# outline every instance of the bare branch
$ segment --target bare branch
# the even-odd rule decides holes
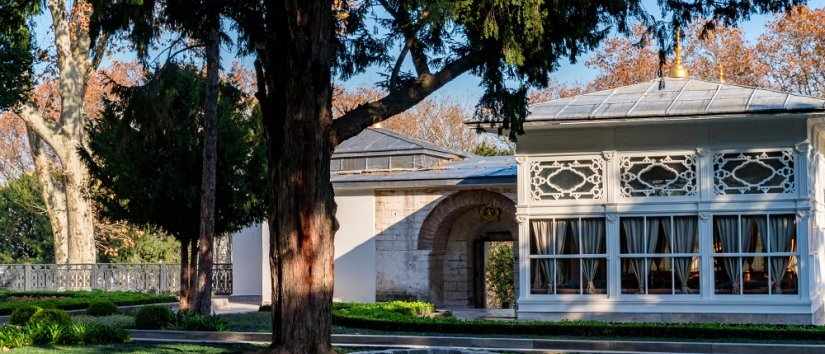
[[[406,40],[406,47],[410,52],[414,66],[419,77],[430,74],[430,70],[427,57],[424,51],[423,46],[417,37],[417,30],[415,24],[413,24],[409,13],[405,8],[403,3],[399,4],[398,8],[394,8],[385,0],[378,0],[381,4],[395,19]]]
[[[401,87],[395,88],[387,95],[381,99],[363,104],[348,112],[333,122],[334,138],[332,144],[336,145],[357,134],[366,128],[404,111],[415,105],[447,83],[481,63],[481,57],[475,54],[469,54],[450,62],[435,74],[426,75]]]
[[[394,87],[396,86],[401,67],[406,56],[409,50],[409,42],[408,40],[404,46],[403,46],[398,58],[397,58],[389,79],[390,87]]]

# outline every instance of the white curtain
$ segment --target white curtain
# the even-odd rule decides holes
[[[750,253],[767,252],[767,221],[765,215],[758,215],[754,216],[742,216],[742,247],[741,251]],[[744,267],[746,263],[752,270],[755,266],[756,269],[766,269],[762,263],[765,259],[762,257],[744,257],[743,265]],[[756,238],[761,242],[763,248],[761,250],[757,249]],[[752,235],[755,229],[756,236]]]
[[[581,236],[582,254],[592,254],[603,253],[604,233],[605,231],[603,219],[583,219],[581,222],[581,228],[582,232]],[[587,283],[586,282],[585,293],[592,293],[596,290],[595,281],[596,273],[602,259],[593,258],[583,259],[583,275]]]
[[[770,216],[770,242],[773,252],[795,252],[792,240],[795,233],[795,215]],[[771,257],[769,262],[771,269],[771,282],[774,288],[774,292],[778,294],[782,293],[781,285],[781,281],[785,275],[787,268],[792,256],[782,256],[778,257]]]
[[[532,241],[535,249],[536,255],[547,255],[552,254],[551,233],[551,220],[531,220],[532,236]],[[532,288],[539,289],[546,286],[549,292],[551,292],[552,273],[549,264],[553,260],[537,260],[536,271],[532,276]],[[545,279],[546,284],[542,284],[542,279]]]
[[[575,226],[575,223],[569,220],[556,220],[555,231],[555,254],[562,254],[566,246],[567,238],[571,228],[570,226]],[[563,284],[567,282],[567,271],[562,267],[556,266],[556,282],[555,286],[558,287],[559,284]],[[574,235],[575,237],[576,227],[572,227]]]
[[[674,249],[674,253],[693,253],[697,238],[697,223],[695,218],[691,217],[674,217],[674,240],[673,245]],[[680,257],[674,259],[674,267],[680,286],[682,293],[687,293],[689,288],[687,283],[690,275],[690,266],[692,258]]]
[[[714,218],[715,227],[718,236],[721,241],[721,253],[732,253],[739,252],[738,247],[738,217],[734,216],[723,216]],[[740,271],[739,266],[739,259],[736,257],[723,257],[723,267],[731,282],[731,290],[738,292],[739,288]]]
[[[640,218],[621,218],[621,225],[624,231],[626,248],[628,253],[644,253],[644,219]],[[638,281],[639,289],[643,294],[644,291],[644,271],[643,267],[644,263],[644,258],[628,258],[629,270]]]

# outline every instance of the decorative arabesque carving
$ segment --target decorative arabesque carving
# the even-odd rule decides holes
[[[537,201],[546,200],[567,200],[590,199],[601,199],[604,192],[604,182],[603,177],[605,169],[605,161],[600,158],[582,158],[584,159],[562,160],[533,161],[530,166],[530,182],[532,199]]]
[[[796,186],[794,172],[794,152],[790,149],[755,152],[735,152],[715,153],[713,167],[714,175],[714,190],[717,195],[758,194],[781,193],[792,193],[796,191]]]
[[[623,197],[655,197],[692,196],[696,195],[697,177],[695,156],[691,154],[683,155],[669,155],[621,156],[620,161],[620,192]]]

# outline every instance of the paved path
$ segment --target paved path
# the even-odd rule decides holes
[[[609,340],[546,339],[477,337],[432,336],[375,335],[334,334],[331,339],[336,346],[388,348],[447,348],[530,353],[665,353],[718,354],[825,354],[825,345],[813,344],[798,344],[746,343],[655,341]],[[154,331],[132,330],[132,338],[136,341],[166,342],[235,343],[269,343],[270,334],[261,332],[206,332],[184,331]]]

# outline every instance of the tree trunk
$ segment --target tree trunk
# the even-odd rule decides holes
[[[265,123],[269,148],[269,177],[273,187],[273,207],[270,222],[270,259],[273,289],[273,330],[271,351],[275,353],[331,353],[331,304],[333,288],[333,237],[336,227],[334,219],[335,209],[329,167],[332,149],[331,138],[331,66],[334,56],[334,24],[331,1],[284,2],[285,9],[275,12],[284,18],[273,18],[277,29],[274,36],[284,45],[278,53],[269,53],[267,67],[269,74],[266,82],[268,94],[272,99],[266,105]]]
[[[192,275],[190,271],[190,266],[189,249],[191,241],[187,239],[180,241],[180,259],[179,292],[179,310],[184,311],[188,311],[190,308],[190,303],[191,279]]]
[[[84,191],[87,186],[89,176],[87,168],[74,150],[64,161],[65,168],[64,172],[66,179],[65,187],[66,193],[67,216],[69,228],[68,257],[68,264],[89,264],[96,263],[96,247],[94,237],[94,219],[90,200],[86,198]]]
[[[195,301],[196,306],[195,310],[202,314],[211,314],[212,277],[215,219],[215,206],[218,130],[217,125],[217,109],[218,103],[220,46],[219,29],[216,25],[211,29],[207,39],[206,57],[207,85],[205,97],[205,108],[204,123],[205,137],[203,151],[203,162],[201,196],[198,272],[198,278],[196,291],[197,297]]]
[[[27,128],[30,149],[35,167],[35,173],[41,186],[41,195],[43,199],[49,219],[53,235],[54,245],[54,263],[59,264],[65,264],[68,260],[68,223],[66,205],[66,198],[64,181],[54,171],[52,158],[48,155],[47,146],[32,130]]]

